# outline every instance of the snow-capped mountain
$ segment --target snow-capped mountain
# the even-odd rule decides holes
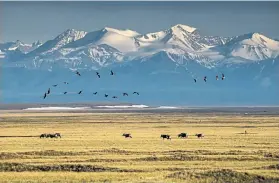
[[[37,67],[42,65],[46,68],[51,69],[54,63],[66,68],[70,65],[74,67],[78,66],[86,68],[100,68],[116,62],[122,62],[136,60],[146,60],[158,53],[163,52],[174,62],[178,64],[183,64],[188,60],[193,60],[209,68],[212,68],[225,62],[240,62],[245,63],[249,61],[258,61],[275,58],[279,55],[279,42],[257,33],[247,34],[234,37],[208,36],[203,34],[199,29],[186,25],[178,24],[168,29],[157,32],[145,34],[141,34],[135,31],[129,30],[120,30],[108,27],[92,32],[79,31],[74,29],[69,29],[59,35],[52,40],[46,42],[37,48],[27,52],[22,51],[23,48],[19,49],[21,53],[17,53],[6,59],[19,62],[18,65],[32,67]],[[0,45],[2,55],[7,50],[19,50],[14,46],[9,43]],[[36,48],[33,44],[32,48]],[[17,45],[21,45],[19,42]]]
[[[74,29],[69,29],[62,33],[52,40],[50,40],[48,41],[38,48],[29,53],[27,56],[33,56],[33,55],[37,56],[41,54],[41,55],[45,55],[53,52],[66,45],[71,42],[76,41],[84,37],[87,33],[88,32],[82,31],[78,31]]]
[[[43,44],[39,41],[37,41],[31,44],[26,44],[19,40],[12,42],[0,43],[0,60],[15,60],[24,58],[24,55],[38,48],[38,47],[42,45]]]
[[[264,60],[272,58],[276,58],[279,54],[279,42],[271,39],[265,36],[258,33],[251,33],[249,34],[242,35],[234,38],[224,45],[217,47],[219,48],[216,48],[220,50],[220,54],[231,57],[239,57],[247,60],[256,61]]]
[[[2,65],[4,78],[10,78],[2,82],[3,94],[6,101],[36,101],[45,101],[34,97],[42,94],[45,89],[58,82],[67,81],[72,84],[54,89],[53,102],[76,101],[82,99],[87,101],[92,99],[91,92],[97,90],[101,93],[106,93],[110,95],[119,94],[124,90],[128,92],[141,91],[141,98],[131,98],[132,102],[156,102],[163,105],[170,104],[161,102],[169,102],[201,104],[207,103],[212,105],[215,101],[233,104],[240,102],[253,103],[258,101],[262,104],[268,103],[279,104],[278,96],[279,84],[275,85],[279,79],[279,42],[258,33],[251,33],[233,37],[212,36],[204,34],[202,30],[186,25],[178,24],[167,29],[151,33],[143,34],[128,29],[122,30],[106,27],[97,31],[88,32],[69,29],[43,44],[39,43],[32,44],[28,51],[24,51],[21,43],[0,43],[0,60],[4,60]],[[84,95],[66,95],[61,97],[62,90],[75,93],[77,89],[84,89]],[[226,77],[225,81],[215,79],[216,75],[220,75],[225,72]],[[82,77],[76,77],[75,70],[82,72]],[[101,79],[96,78],[95,70],[101,73]],[[116,73],[113,77],[109,75],[111,68]],[[208,76],[208,82],[203,81],[204,76]],[[101,95],[96,100],[103,100]],[[195,78],[198,83],[193,83]]]
[[[18,41],[12,42],[0,43],[0,48],[1,52],[7,52],[17,50],[21,51],[21,52],[26,54],[27,53],[32,51],[42,45],[43,44],[39,41],[37,41],[31,44],[26,44],[20,41],[20,40],[16,40]]]

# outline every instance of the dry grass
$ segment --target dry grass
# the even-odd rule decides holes
[[[228,182],[231,177],[231,182],[279,182],[278,170],[279,150],[279,117],[273,116],[237,116],[229,115],[217,116],[210,114],[191,114],[183,113],[171,114],[107,113],[20,113],[1,113],[0,144],[0,182],[186,182]],[[53,133],[59,131],[62,135],[62,139],[40,139],[39,134],[44,133]],[[188,139],[179,139],[176,135],[184,131],[190,135]],[[163,140],[159,137],[162,133],[172,135],[172,140]],[[121,133],[131,133],[133,138],[124,139]],[[205,137],[201,140],[193,135],[197,133],[204,133]],[[244,134],[245,129],[249,134]]]

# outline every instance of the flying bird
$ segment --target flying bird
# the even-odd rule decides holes
[[[47,94],[50,94],[50,89],[49,87]]]
[[[112,98],[117,98],[117,96],[113,96]]]
[[[64,92],[64,94],[67,94],[67,92]]]
[[[77,70],[76,73],[78,76],[82,76],[81,75]]]
[[[51,85],[54,87],[55,87],[59,84],[54,84],[56,85]]]
[[[95,95],[99,92],[95,92],[93,94]]]
[[[217,81],[219,77],[217,76],[219,75],[216,75],[216,79]]]
[[[128,96],[128,93],[123,93],[123,96]]]
[[[97,75],[100,79],[100,75],[99,72],[96,72]]]
[[[114,73],[111,69],[110,74],[110,75],[114,75]]]
[[[194,80],[195,84],[197,81],[195,78]]]
[[[44,98],[45,99],[47,95],[45,92],[43,99]]]
[[[139,93],[137,92],[133,92],[133,94],[135,94],[139,95]]]
[[[70,84],[68,82],[64,82],[64,84]]]
[[[108,95],[106,94],[103,96],[108,97]]]
[[[223,73],[222,74],[222,79],[223,81],[225,77]]]
[[[82,90],[77,93],[79,94],[83,93],[82,92]]]
[[[205,82],[207,82],[207,76],[205,76],[204,79]]]

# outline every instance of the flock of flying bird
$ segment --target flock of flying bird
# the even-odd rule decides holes
[[[207,82],[207,76],[204,76],[204,80],[203,78],[204,82]],[[225,78],[225,76],[222,72],[222,76],[221,79],[224,80]],[[216,76],[216,80],[219,80],[219,76],[217,74]],[[197,79],[194,79],[195,84],[197,81]]]
[[[51,91],[50,92],[50,87],[47,92],[45,92],[43,97],[44,99],[48,96],[46,95],[49,95]],[[96,75],[99,77],[97,78],[101,78],[101,76],[99,72],[96,72]],[[81,76],[80,72],[76,71],[75,74],[79,76]],[[222,72],[222,76],[221,79],[224,80],[225,78],[225,76]],[[204,82],[207,82],[207,76],[204,76]],[[123,96],[128,96],[128,93],[124,93],[126,92],[122,93]],[[110,74],[110,75],[114,75],[114,73],[111,69]],[[216,80],[219,80],[219,76],[217,74],[216,76]],[[139,95],[139,92],[133,92],[133,94]],[[104,94],[104,97],[108,98],[106,97],[110,96],[108,94]],[[113,96],[111,97],[115,99],[119,97],[116,96]],[[198,80],[194,78],[194,82],[196,83],[197,81]],[[59,85],[57,84],[51,86],[56,87]],[[82,90],[77,93],[77,94],[81,94],[82,92]],[[96,95],[99,93],[97,92],[92,93],[95,95]],[[62,93],[64,94],[64,95],[68,93],[67,91]],[[67,82],[62,82],[65,84],[70,84]]]
[[[51,93],[51,89],[49,87],[47,91],[47,92],[44,93],[43,99],[44,99]],[[101,78],[101,76],[99,72],[96,72],[97,77],[100,78]],[[125,92],[121,94],[124,96],[128,96],[129,94]],[[81,76],[80,72],[76,71],[75,74],[79,76]],[[133,92],[134,95],[139,95],[139,92]],[[111,69],[110,74],[110,75],[114,75],[114,73]],[[108,98],[106,97],[110,96],[108,94],[104,94],[104,97]],[[55,84],[51,86],[56,87],[59,86],[57,85],[59,84]],[[82,94],[82,90],[81,90],[76,94]],[[119,97],[116,96],[113,96],[111,97],[115,99]],[[63,92],[64,95],[68,93],[66,90],[65,92]],[[99,93],[97,92],[92,93],[95,95],[96,95]],[[70,84],[67,82],[62,82],[65,84]]]

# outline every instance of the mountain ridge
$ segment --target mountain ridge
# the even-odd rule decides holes
[[[225,60],[237,60],[234,62],[251,62],[277,58],[279,54],[279,42],[271,39],[259,33],[250,33],[238,36],[231,37],[211,36],[203,35],[199,29],[187,25],[177,24],[165,30],[157,32],[142,34],[129,29],[123,30],[106,27],[99,30],[89,32],[72,29],[68,29],[57,36],[53,39],[47,41],[35,49],[27,53],[15,52],[11,53],[11,57],[7,56],[5,60],[19,61],[26,60],[35,62],[40,60],[40,62],[53,63],[64,61],[65,62],[81,62],[83,58],[93,65],[106,62],[102,59],[114,58],[116,62],[144,59],[145,57],[149,57],[163,51],[168,54],[177,55],[175,61],[179,64],[180,60],[195,60],[199,63],[209,62],[217,65]],[[93,47],[106,49],[101,45],[105,45],[114,49],[104,50],[99,53],[93,51]],[[103,64],[99,64],[99,67],[108,66]],[[121,57],[115,57],[115,55],[121,55]]]

